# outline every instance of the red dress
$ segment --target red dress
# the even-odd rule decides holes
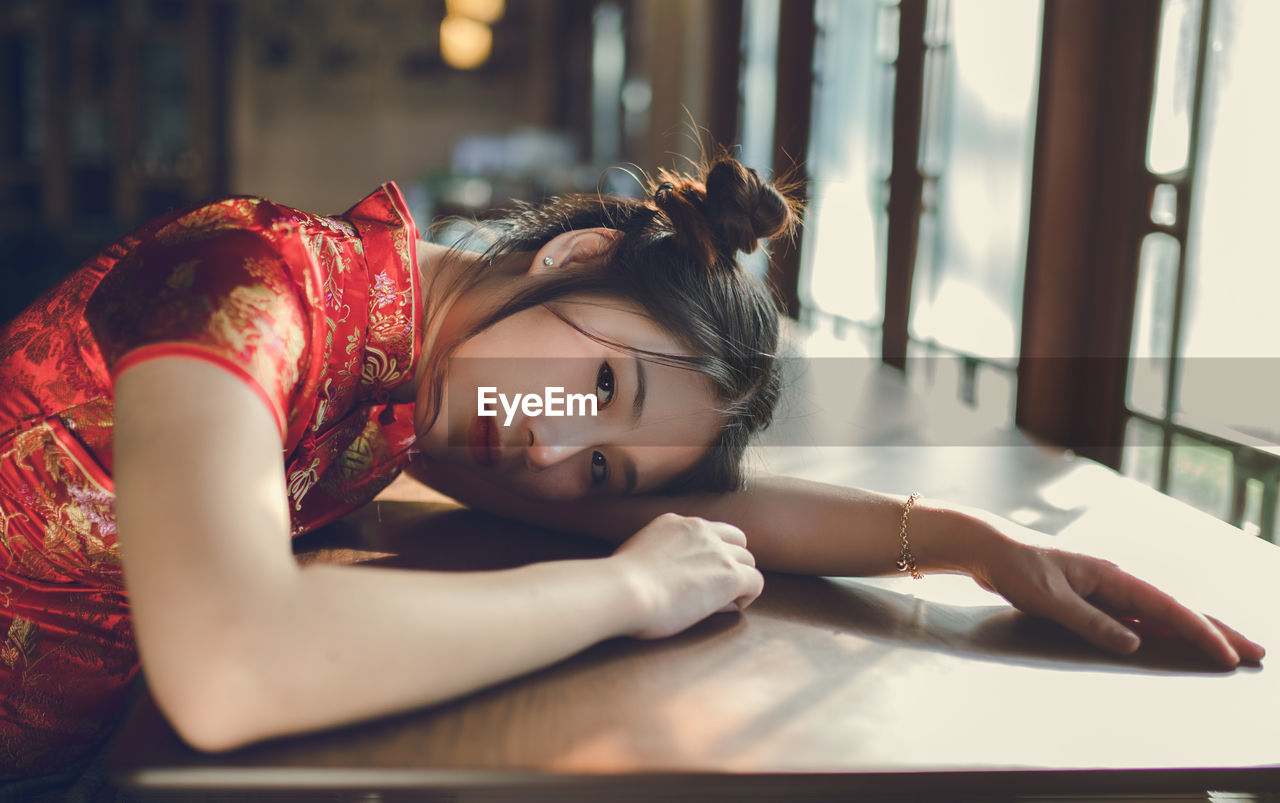
[[[217,364],[251,386],[274,411],[281,432],[294,535],[306,532],[367,502],[393,479],[413,438],[411,405],[391,403],[389,394],[413,377],[422,314],[416,254],[417,231],[398,188],[389,182],[340,216],[322,217],[250,197],[229,198],[161,217],[111,245],[0,330],[0,780],[46,773],[65,767],[94,748],[114,723],[139,668],[116,535],[112,476],[113,377],[125,367],[153,357],[180,354]]]

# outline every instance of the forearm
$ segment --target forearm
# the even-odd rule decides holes
[[[548,527],[620,541],[664,511],[727,522],[743,529],[760,568],[803,574],[855,576],[870,576],[893,573],[901,545],[899,535],[904,497],[776,475],[754,476],[745,490],[724,494],[654,495],[554,503],[523,500],[487,488],[480,479],[420,462],[411,471],[418,479],[472,506]],[[983,521],[992,515],[925,497],[916,502],[909,517],[908,535],[911,549],[922,571],[974,573],[987,553],[998,549],[1009,540]]]
[[[636,629],[641,615],[623,574],[606,559],[536,564],[496,573],[439,573],[322,565],[309,567],[270,591],[248,589],[235,604],[251,612],[251,617],[226,617],[225,626],[202,638],[207,655],[202,682],[182,684],[181,700],[170,700],[170,715],[191,725],[183,735],[204,749],[222,749],[273,736],[327,727],[443,701],[556,662],[598,641]]]
[[[907,497],[777,475],[768,475],[755,478],[748,489],[737,493],[688,500],[705,515],[739,525],[747,532],[748,542],[760,565],[771,570],[814,575],[870,576],[894,573],[901,550],[902,513]],[[1004,538],[983,522],[979,513],[924,496],[915,502],[908,517],[907,535],[911,551],[921,571],[973,573],[978,557],[998,546]]]

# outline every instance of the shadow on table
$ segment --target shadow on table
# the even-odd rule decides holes
[[[453,505],[398,501],[375,501],[352,515],[295,539],[292,546],[299,563],[340,563],[440,571],[482,571],[512,568],[540,561],[601,557],[609,555],[614,547],[597,539],[553,531]]]
[[[961,654],[982,660],[1083,671],[1148,674],[1229,674],[1183,639],[1146,635],[1138,651],[1125,657],[1101,650],[1057,623],[1025,614],[1005,604],[975,606],[946,604],[851,580],[771,574],[766,585],[780,597],[777,613],[795,623],[826,629],[836,628],[884,642],[923,649]]]

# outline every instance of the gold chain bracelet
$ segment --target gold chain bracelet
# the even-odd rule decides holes
[[[901,549],[900,555],[895,565],[899,572],[909,572],[914,579],[921,580],[923,576],[918,569],[915,558],[910,549],[907,535],[908,517],[914,504],[922,495],[918,492],[913,492],[908,498],[903,506],[900,531]]]

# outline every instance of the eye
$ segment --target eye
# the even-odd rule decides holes
[[[596,392],[597,398],[600,408],[607,407],[612,400],[615,392],[615,379],[613,371],[607,362],[602,362],[597,375],[596,384]]]
[[[593,451],[591,458],[591,475],[593,485],[598,485],[604,483],[608,476],[608,464],[604,455],[599,451]]]

